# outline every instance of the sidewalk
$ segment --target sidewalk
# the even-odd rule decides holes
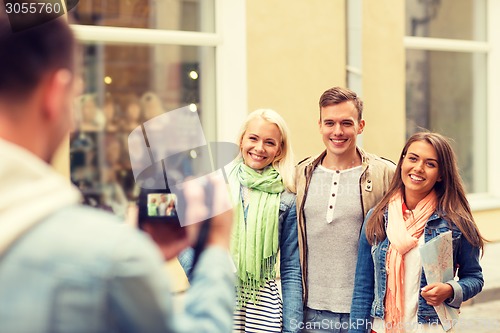
[[[485,283],[482,292],[472,299],[471,303],[474,304],[492,301],[496,300],[500,300],[500,241],[495,243],[487,243],[485,246],[484,256],[482,258],[480,262],[482,267]]]

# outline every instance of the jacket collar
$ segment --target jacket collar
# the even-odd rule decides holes
[[[436,210],[428,219],[427,221],[429,222],[435,220],[442,218],[437,212]],[[388,221],[388,207],[386,207],[384,211],[384,217],[385,221]]]
[[[327,153],[326,148],[324,151],[315,157],[311,159],[306,167],[307,168],[311,167],[316,168],[322,161],[326,155]],[[360,155],[362,163],[363,168],[365,168],[369,163],[369,158],[365,151],[357,146],[356,145],[356,150],[359,155]]]
[[[56,172],[47,164],[29,151],[10,142],[0,139],[0,182],[2,186],[0,190],[0,255],[8,249],[13,243],[46,217],[67,206],[77,204],[80,199],[80,193],[67,179]]]

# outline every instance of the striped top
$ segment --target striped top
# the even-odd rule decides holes
[[[264,332],[280,333],[282,330],[282,302],[279,290],[280,289],[275,280],[268,280],[265,286],[262,287],[257,295],[257,302],[253,303],[249,300],[242,306],[238,306],[238,303],[234,314],[234,321],[233,332],[257,333]]]

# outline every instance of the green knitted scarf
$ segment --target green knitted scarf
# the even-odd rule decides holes
[[[233,229],[231,241],[231,252],[237,268],[238,282],[237,295],[238,305],[244,305],[248,299],[255,303],[257,299],[257,294],[260,288],[265,285],[267,279],[275,279],[276,275],[275,267],[278,250],[279,239],[278,234],[280,196],[284,189],[281,176],[273,167],[269,166],[260,173],[247,166],[240,160],[233,165],[229,173],[229,183],[234,202],[234,213],[235,223]],[[241,194],[241,186],[251,189],[249,199],[247,215],[245,219]]]

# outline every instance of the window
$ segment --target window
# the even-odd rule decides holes
[[[460,169],[473,208],[489,208],[498,204],[495,198],[499,179],[493,172],[492,163],[499,160],[498,153],[494,152],[494,142],[499,142],[499,138],[492,127],[491,122],[498,112],[498,98],[492,89],[497,79],[491,78],[492,69],[498,67],[499,57],[493,57],[493,34],[489,33],[495,24],[490,18],[499,13],[498,5],[494,5],[495,1],[481,0],[406,0],[406,36],[404,41],[406,49],[406,125],[408,137],[422,128],[439,132],[451,138],[457,155]]]
[[[215,32],[215,27],[213,14],[214,10],[214,0],[160,0],[156,1],[146,0],[109,0],[105,1],[99,0],[88,0],[86,1],[81,1],[70,14],[75,24],[97,26],[105,26],[173,30],[207,32]]]
[[[136,200],[138,192],[130,165],[127,143],[128,136],[134,128],[162,113],[188,105],[198,111],[207,142],[212,141],[235,141],[237,128],[228,124],[241,123],[246,114],[245,2],[241,0],[142,0],[118,1],[83,1],[69,13],[72,27],[83,46],[83,65],[84,93],[76,102],[76,127],[71,136],[70,145],[71,179],[81,189],[88,204],[107,209],[123,217],[130,201]]]

